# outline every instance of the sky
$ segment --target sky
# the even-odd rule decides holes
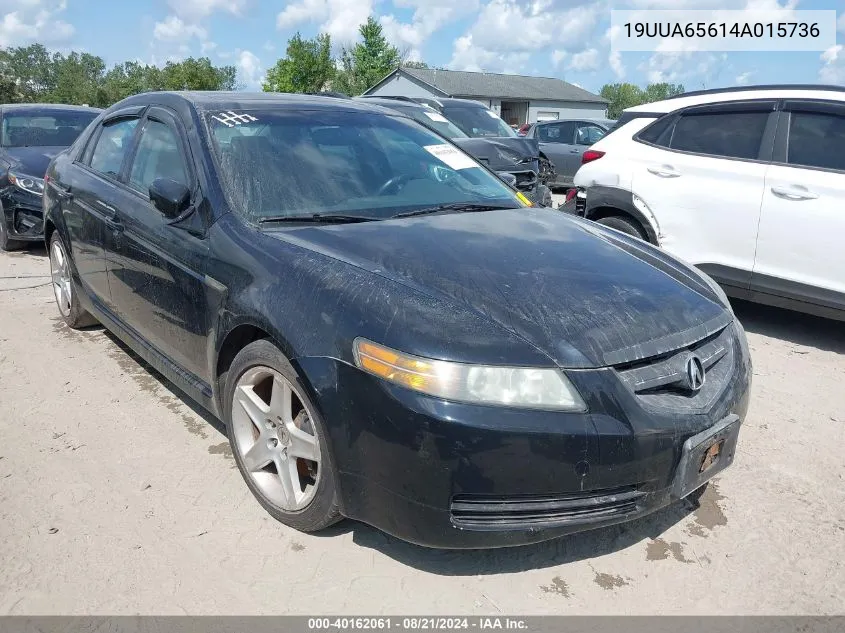
[[[388,38],[408,57],[449,69],[524,74],[560,78],[597,93],[603,84],[624,81],[641,84],[664,81],[683,84],[687,90],[762,83],[845,83],[845,0],[204,0],[0,0],[0,46],[23,46],[37,41],[58,52],[83,51],[101,56],[108,65],[128,60],[159,64],[189,56],[208,56],[216,65],[236,65],[240,83],[247,89],[259,89],[264,74],[284,52],[288,38],[297,31],[309,38],[322,31],[331,34],[335,47],[355,43],[358,26],[371,14],[380,21]],[[817,52],[700,52],[652,53],[610,51],[610,9],[665,9],[760,10],[779,9],[837,9],[837,44]]]

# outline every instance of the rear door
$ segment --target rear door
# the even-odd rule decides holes
[[[187,137],[177,117],[165,108],[151,107],[141,125],[134,150],[122,173],[120,195],[114,204],[113,230],[107,233],[106,255],[113,301],[119,307],[121,319],[148,343],[182,368],[204,381],[208,381],[207,352],[206,348],[209,324],[209,296],[204,274],[208,249],[204,239],[205,227],[198,213],[184,222],[167,219],[150,201],[149,187],[156,178],[167,178],[188,186],[192,193],[192,204],[201,199]]]
[[[762,211],[752,286],[761,291],[831,307],[845,308],[845,248],[841,245],[845,234],[845,104],[820,101],[786,101],[779,122],[774,160],[766,174]]]
[[[573,141],[577,122],[573,121],[561,121],[563,122],[549,123],[535,126],[534,131],[535,136],[539,142],[540,150],[547,156],[554,166],[557,175],[554,184],[568,184],[572,182],[575,171],[571,171],[571,158],[576,154],[580,155],[580,150],[574,146]]]
[[[648,207],[657,221],[661,247],[707,271],[725,285],[748,288],[753,267],[766,171],[771,155],[777,121],[776,101],[757,101],[703,106],[691,108],[659,120],[635,136],[629,163],[632,170],[632,191],[635,203]]]
[[[85,292],[108,308],[113,309],[104,253],[104,242],[111,213],[111,205],[120,172],[128,154],[139,118],[141,109],[135,108],[130,110],[118,112],[103,121],[93,134],[85,149],[61,184],[62,190],[58,193],[67,200],[62,205],[69,210],[64,217],[69,234],[72,255]]]

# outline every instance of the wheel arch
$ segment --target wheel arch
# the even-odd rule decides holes
[[[594,186],[587,189],[587,206],[584,217],[593,221],[612,216],[619,216],[635,222],[642,228],[648,242],[656,246],[659,246],[658,231],[650,220],[634,203],[634,195],[629,191],[613,187],[599,186]]]

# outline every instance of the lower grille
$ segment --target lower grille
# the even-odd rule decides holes
[[[542,496],[498,496],[463,494],[453,496],[451,504],[451,517],[454,525],[471,529],[524,529],[530,527],[549,527],[596,522],[624,516],[637,511],[637,501],[646,494],[635,486],[628,486],[620,488],[579,493]]]

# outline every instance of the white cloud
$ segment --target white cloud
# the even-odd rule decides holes
[[[453,0],[394,0],[393,6],[397,8],[413,8],[414,12],[410,23],[402,22],[392,14],[383,15],[379,19],[388,40],[402,50],[408,49],[410,59],[421,57],[421,49],[425,42],[436,32],[445,25],[479,10],[479,0],[464,0],[460,3]]]
[[[73,36],[75,29],[71,24],[62,20],[59,16],[66,8],[66,0],[25,0],[18,2],[1,2],[0,9],[2,16],[0,20],[0,47],[27,45],[36,42],[48,44],[65,42]]]
[[[554,66],[558,67],[561,63],[568,55],[567,51],[561,50],[554,50],[551,55],[551,59]]]
[[[292,28],[302,24],[320,22],[319,31],[328,33],[332,38],[335,44],[341,45],[357,40],[359,28],[373,12],[373,0],[356,0],[352,2],[345,0],[300,0],[289,4],[277,15],[277,28],[281,30]]]
[[[164,21],[155,23],[153,32],[155,39],[171,41],[189,39],[195,37],[203,40],[207,39],[207,33],[205,29],[195,24],[191,24],[187,23],[175,15],[170,15]]]
[[[704,87],[713,83],[724,68],[727,60],[727,54],[719,53],[687,52],[671,52],[655,53],[645,62],[639,65],[638,69],[646,74],[647,82],[652,83],[682,83],[686,80],[693,79],[700,82]]]
[[[618,80],[624,78],[626,71],[622,61],[622,54],[618,51],[614,51],[609,54],[608,60],[608,64]]]
[[[845,84],[845,46],[841,45],[835,45],[823,52],[820,58],[823,63],[823,65],[819,72],[819,78],[821,82],[835,84]]]
[[[571,70],[578,72],[593,71],[599,69],[599,51],[595,48],[591,48],[573,55],[567,67]]]
[[[168,3],[173,11],[178,15],[191,21],[195,21],[206,17],[217,11],[221,11],[236,15],[240,15],[245,7],[247,0],[169,0]]]
[[[457,39],[454,44],[453,55],[448,67],[453,69],[479,72],[483,71],[500,72],[510,74],[517,74],[523,70],[530,57],[529,52],[509,53],[494,52],[474,45],[472,35],[466,35]]]
[[[745,72],[735,77],[735,84],[740,86],[748,84],[753,73],[751,72]]]
[[[247,89],[254,90],[259,89],[264,77],[264,72],[263,67],[259,58],[249,50],[238,50],[236,53],[236,66],[238,71],[238,75],[245,85]]]

